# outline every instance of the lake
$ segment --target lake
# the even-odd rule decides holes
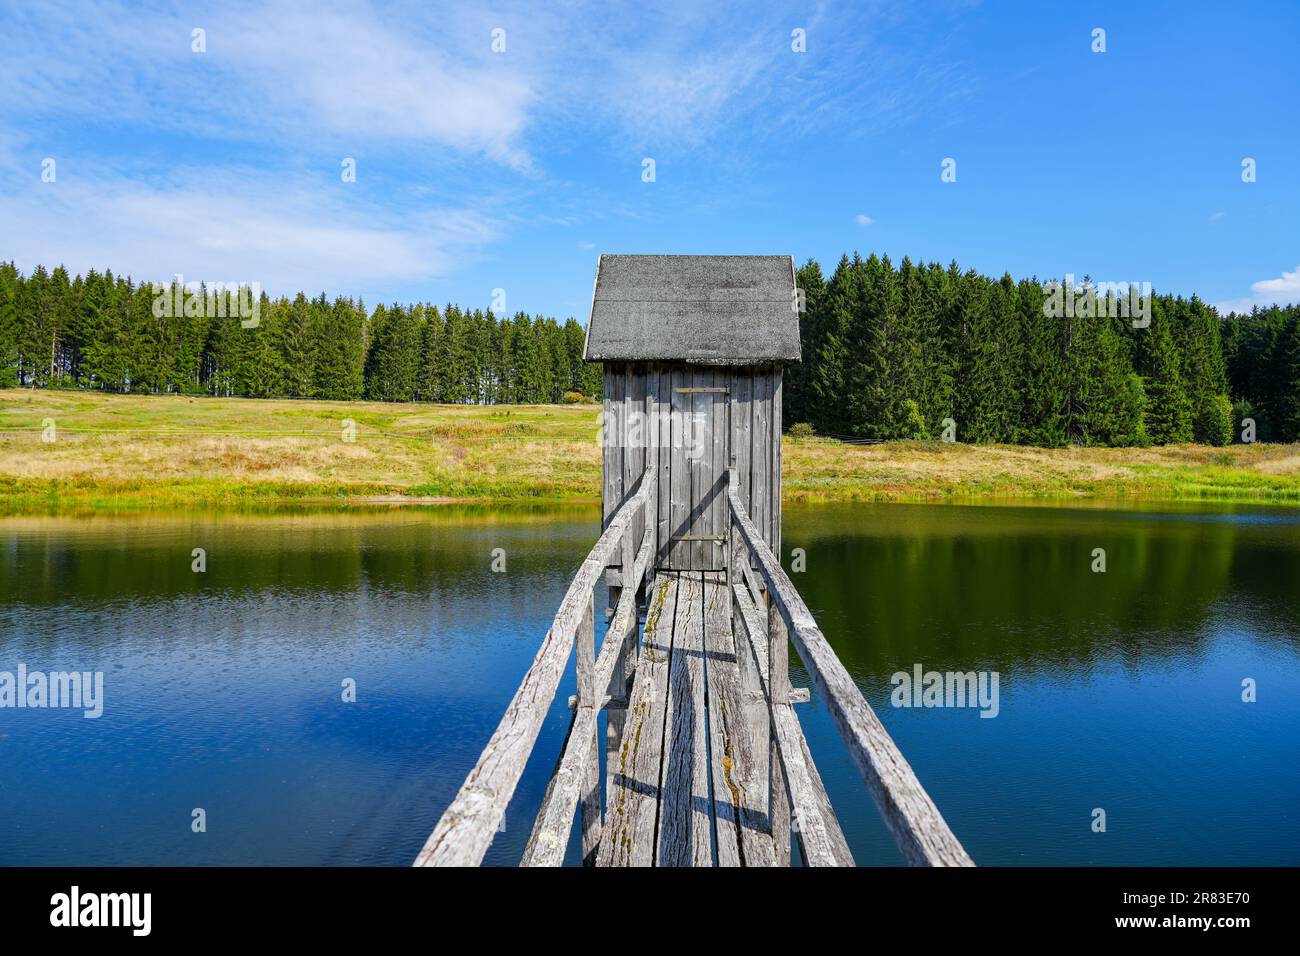
[[[539,510],[454,508],[155,515],[13,516],[0,519],[0,670],[103,672],[102,716],[91,719],[71,708],[0,708],[0,864],[408,864],[459,787],[528,667],[573,572],[597,537],[599,511],[584,507]],[[786,507],[783,560],[829,639],[968,851],[979,865],[1300,864],[1300,510],[1190,505],[880,505]],[[798,711],[817,763],[859,864],[898,865],[899,857],[817,695]],[[564,735],[572,664],[487,863],[517,862]],[[998,672],[998,713],[990,720],[972,708],[900,708],[891,704],[892,673],[923,670]],[[1106,832],[1092,829],[1096,809],[1105,810]],[[1246,679],[1254,681],[1256,701],[1242,701]],[[809,683],[795,658],[791,681]],[[506,570],[491,570],[496,548]]]

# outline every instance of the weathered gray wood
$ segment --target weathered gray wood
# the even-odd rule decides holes
[[[929,796],[821,632],[812,615],[735,496],[729,495],[733,518],[752,554],[758,558],[759,570],[782,615],[797,650],[818,691],[824,699],[876,805],[909,865],[974,865]]]
[[[604,392],[602,434],[603,442],[602,495],[604,526],[608,526],[610,520],[619,507],[623,494],[623,441],[622,426],[625,379],[619,367],[607,368],[604,380]]]
[[[752,375],[749,370],[742,370],[735,375],[734,387],[730,396],[731,408],[731,424],[730,457],[734,458],[737,480],[735,487],[742,502],[749,508],[751,492],[752,412]]]
[[[609,795],[602,842],[598,855],[598,866],[652,866],[655,861],[655,842],[664,731],[664,720],[678,585],[676,574],[664,573],[656,577],[647,611],[640,656],[627,714],[627,723],[619,752],[614,788]]]
[[[714,535],[726,535],[728,527],[726,501],[726,481],[729,453],[728,448],[730,436],[728,430],[728,393],[719,393],[714,396],[711,408],[712,467],[708,479],[709,495],[710,533]],[[725,543],[709,543],[707,554],[707,569],[719,571],[725,567]],[[729,387],[730,376],[724,369],[715,369],[713,379],[716,387],[724,389]]]
[[[645,449],[644,421],[646,381],[647,372],[642,366],[629,364],[625,370],[624,399],[622,417],[624,444],[622,460],[624,490],[634,487],[644,473]],[[633,530],[639,543],[644,529],[639,518],[633,521]]]
[[[771,452],[770,413],[771,407],[770,376],[765,370],[754,372],[752,400],[753,410],[751,465],[751,518],[765,542],[770,540],[770,470]]]
[[[629,510],[616,514],[574,576],[554,620],[509,706],[456,797],[445,811],[415,861],[415,865],[452,865],[471,866],[479,864],[491,843],[517,785],[563,673],[581,617],[597,581],[630,519]],[[639,491],[631,501],[643,498]]]
[[[719,575],[712,581],[706,574],[704,586],[705,616],[704,625],[714,817],[719,865],[774,866],[776,861],[771,836],[767,833],[766,794],[766,762],[757,761],[745,700],[744,678],[732,628],[729,587]],[[767,728],[764,722],[762,732],[766,739]]]
[[[797,739],[802,755],[802,765],[791,769],[787,776],[799,780],[801,770],[806,772],[808,784],[812,789],[820,816],[821,833],[815,819],[808,821],[809,825],[804,825],[800,818],[796,819],[795,834],[805,861],[830,858],[835,866],[854,866],[855,862],[811,753],[805,736],[791,707],[789,722],[797,732]]]
[[[620,616],[616,611],[607,635],[606,641],[618,641],[619,649],[608,682],[608,696],[621,702],[620,706],[608,710],[606,716],[606,793],[612,792],[618,751],[626,719],[626,703],[634,670],[638,621],[635,611],[635,602],[640,591],[645,565],[638,562],[634,549],[633,530],[630,526],[623,536],[621,570],[623,574],[625,601],[621,601],[629,612]],[[653,520],[643,521],[648,533],[643,536],[643,550],[647,556],[653,552]],[[646,509],[654,498],[654,488],[647,489]],[[645,480],[653,480],[651,471]]]
[[[527,866],[561,866],[580,793],[588,792],[590,774],[598,774],[598,759],[584,742],[589,735],[594,743],[597,724],[596,712],[613,698],[613,693],[600,699],[594,708],[583,707],[577,699],[570,705],[578,704],[574,724],[535,821],[533,832],[520,865]],[[635,587],[622,589],[617,609],[609,624],[599,657],[595,661],[592,680],[596,687],[615,686],[619,678],[618,663],[630,635],[634,640],[637,622]],[[652,542],[646,538],[635,561],[633,578],[642,574],[650,561]],[[626,721],[626,711],[621,709],[608,714],[620,723]],[[610,771],[607,793],[612,791],[613,775]]]
[[[793,805],[801,848],[809,866],[852,866],[853,859],[821,778],[817,773],[793,707],[787,703],[770,707],[772,734],[771,755],[783,771],[778,777],[786,788],[787,806]],[[738,654],[747,645],[761,682],[762,699],[770,699],[768,629],[761,610],[754,604],[748,590],[737,582],[732,588],[743,631],[736,636]],[[774,843],[774,855],[788,864],[788,858],[779,856],[779,847]],[[789,829],[783,831],[787,854],[789,849]]]
[[[692,408],[692,397],[675,390],[685,385],[684,371],[679,367],[672,371],[672,402],[671,487],[669,496],[671,535],[676,536],[690,534],[691,462],[688,457],[690,420]],[[668,567],[677,570],[685,570],[690,568],[690,543],[675,542],[671,548]]]
[[[775,555],[781,556],[782,504],[782,485],[783,377],[782,370],[778,367],[772,371],[773,392],[772,405],[772,436],[771,499],[772,531],[771,547]]]
[[[690,518],[687,533],[693,539],[686,551],[690,556],[689,569],[700,570],[704,568],[703,557],[708,545],[697,539],[709,533],[703,503],[707,488],[707,478],[711,465],[712,444],[709,436],[710,420],[709,409],[713,402],[712,394],[684,394],[685,404],[690,410],[690,420],[688,432],[688,452],[695,455],[689,459],[690,482],[689,487]],[[711,385],[712,380],[708,369],[692,368],[687,371],[684,387],[701,387]]]
[[[703,624],[703,666],[706,683],[707,726],[709,750],[708,760],[712,794],[711,806],[718,867],[738,867],[742,865],[741,837],[739,825],[741,806],[744,802],[733,740],[739,715],[730,709],[739,707],[738,676],[735,666],[734,644],[731,638],[725,580],[711,572],[704,572],[702,584]]]
[[[658,414],[657,429],[659,438],[658,455],[659,466],[658,477],[658,519],[659,523],[658,538],[658,549],[655,561],[655,567],[667,567],[671,549],[671,526],[670,503],[672,451],[671,413],[672,409],[672,372],[665,366],[661,366],[658,373],[659,386],[656,403]]]
[[[788,674],[788,642],[784,625],[778,609],[769,602],[767,627],[768,639],[768,686],[774,742],[780,716],[777,709],[784,706],[788,708],[789,685]],[[783,759],[769,759],[769,809],[771,828],[778,866],[790,866],[791,839],[790,822],[791,808],[789,794],[790,790]]]
[[[594,596],[589,592],[585,612],[576,634],[576,662],[579,710],[591,711],[591,717],[584,722],[584,735],[575,742],[585,751],[585,763],[581,798],[582,852],[585,865],[594,865],[595,853],[599,843],[602,817],[597,743],[595,731],[596,689],[594,642]],[[625,529],[624,538],[630,532]]]
[[[710,866],[713,862],[710,819],[705,700],[702,587],[700,572],[680,573],[668,687],[663,763],[660,778],[661,791],[656,861],[658,866]]]

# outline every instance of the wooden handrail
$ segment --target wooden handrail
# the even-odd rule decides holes
[[[498,829],[529,758],[575,642],[575,634],[603,570],[628,529],[632,526],[636,510],[644,507],[655,479],[642,476],[634,493],[619,508],[571,581],[550,629],[499,724],[458,793],[437,824],[413,864],[417,866],[479,866]],[[604,686],[593,683],[602,693]],[[625,586],[624,593],[636,590]]]
[[[756,558],[760,573],[804,665],[831,712],[838,729],[898,847],[909,866],[969,866],[974,865],[895,744],[816,624],[814,618],[739,500],[734,467],[728,472],[727,498],[732,519],[749,553]]]
[[[772,704],[773,732],[805,859],[809,866],[854,866],[854,860],[819,776],[811,760],[802,731],[792,706],[788,701],[777,701]],[[738,580],[732,583],[732,594],[755,661],[763,693],[771,700],[771,685],[765,644],[768,630],[748,588]],[[737,633],[737,654],[744,652]]]
[[[591,747],[597,728],[597,714],[608,701],[605,696],[591,704],[584,702],[580,691],[570,732],[561,758],[545,795],[522,859],[520,866],[562,866],[574,818],[574,813],[593,759],[598,760]],[[602,689],[609,683],[621,652],[629,626],[635,620],[637,586],[623,586],[615,614],[607,630],[599,657],[595,664],[591,684]],[[634,568],[632,580],[640,581],[648,565],[653,547],[653,539],[647,528]]]

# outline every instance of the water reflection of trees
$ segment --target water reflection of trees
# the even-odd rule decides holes
[[[147,629],[152,638],[165,643],[175,634],[237,640],[252,634],[301,637],[322,648],[350,640],[364,620],[380,619],[388,633],[410,637],[501,632],[503,620],[532,616],[558,602],[571,575],[599,532],[599,512],[586,509],[541,516],[516,512],[493,514],[433,510],[346,514],[4,519],[0,524],[0,640],[15,635],[31,647],[79,638],[78,628],[101,633],[90,621],[102,614],[118,615],[123,630]],[[191,553],[196,546],[206,549],[207,572],[193,572]],[[507,573],[490,571],[493,548],[505,548]]]
[[[1125,512],[886,505],[786,513],[784,548],[805,547],[809,571],[794,578],[842,659],[865,685],[883,685],[892,671],[920,662],[934,669],[1034,669],[1079,674],[1103,659],[1124,661],[1197,654],[1224,623],[1224,608],[1249,607],[1268,633],[1295,641],[1297,620],[1293,595],[1300,561],[1300,535],[1293,523],[1272,527]],[[1093,548],[1105,548],[1107,573],[1091,572]]]

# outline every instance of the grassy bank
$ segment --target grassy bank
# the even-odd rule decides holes
[[[450,406],[138,396],[0,389],[0,504],[8,506],[164,506],[268,504],[289,501],[470,501],[598,499],[600,483],[597,412],[594,406]],[[1190,445],[1147,449],[1047,449],[901,442],[870,446],[848,446],[825,440],[787,438],[783,449],[786,501],[905,500],[1008,497],[1125,497],[1300,502],[1300,447],[1256,444],[1217,449]],[[44,441],[46,420],[53,420],[53,441]],[[351,421],[355,440],[344,440]]]

